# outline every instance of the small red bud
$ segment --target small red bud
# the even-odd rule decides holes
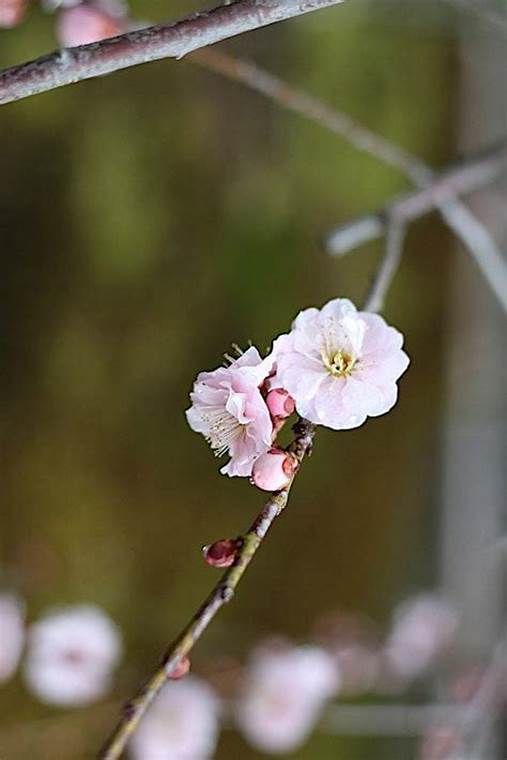
[[[228,567],[232,565],[236,557],[241,542],[237,539],[222,539],[210,545],[204,546],[202,550],[203,555],[207,563],[212,566],[220,568]]]
[[[286,390],[279,388],[270,390],[266,398],[266,403],[272,417],[284,419],[292,415],[295,409],[295,402]]]
[[[182,678],[189,672],[191,664],[190,660],[188,656],[184,656],[172,670],[167,676],[172,680],[178,680]]]

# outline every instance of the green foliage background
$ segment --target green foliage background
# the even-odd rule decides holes
[[[215,575],[200,559],[199,546],[218,537],[238,534],[258,510],[263,497],[244,481],[223,478],[203,440],[187,428],[183,414],[196,372],[215,367],[232,341],[265,346],[287,326],[300,308],[340,295],[362,300],[382,245],[366,246],[340,261],[327,258],[318,241],[332,225],[374,208],[407,186],[403,178],[326,132],[253,93],[186,62],[165,61],[90,81],[0,109],[0,218],[2,273],[0,288],[2,480],[1,569],[5,583],[25,595],[31,620],[48,606],[89,601],[104,606],[125,632],[126,655],[112,699],[88,710],[53,711],[29,697],[20,677],[0,690],[0,757],[5,758],[91,758],[115,718],[118,701],[129,695],[214,582]],[[298,479],[289,508],[260,553],[233,604],[219,617],[194,655],[197,674],[222,654],[243,659],[259,637],[276,632],[306,641],[318,616],[337,607],[361,610],[382,624],[402,595],[434,582],[435,523],[442,386],[442,338],[449,241],[434,218],[415,227],[386,309],[387,318],[405,332],[413,366],[401,383],[401,401],[392,413],[349,433],[319,432],[313,457]],[[224,46],[255,60],[437,165],[452,156],[453,108],[458,73],[450,17],[430,2],[404,8],[354,2],[249,35]],[[407,760],[412,752],[406,743],[316,736],[293,757],[299,760]],[[53,18],[35,9],[19,29],[0,32],[0,65],[9,65],[55,48]],[[172,18],[198,8],[197,2],[135,2],[134,11],[141,18]],[[217,757],[253,759],[261,756],[230,731],[223,734]]]

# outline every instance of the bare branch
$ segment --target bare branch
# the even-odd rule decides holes
[[[394,217],[390,219],[387,230],[385,249],[385,254],[376,273],[369,293],[366,300],[364,308],[369,311],[377,312],[382,309],[386,295],[399,266],[401,259],[406,227],[405,222]]]
[[[473,257],[502,306],[507,311],[507,263],[486,229],[466,207],[455,200],[456,196],[474,191],[492,182],[505,172],[507,165],[507,144],[502,144],[474,159],[462,163],[441,174],[434,182],[419,191],[413,192],[399,198],[380,211],[355,220],[332,231],[324,242],[330,254],[340,256],[359,245],[380,237],[389,229],[389,223],[392,218],[408,223],[439,207],[447,223],[458,235]]]
[[[443,218],[473,257],[483,274],[502,304],[506,309],[507,289],[507,270],[504,259],[495,242],[485,227],[465,205],[458,200],[451,185],[445,187],[445,192],[433,192],[439,176],[428,166],[410,153],[369,130],[346,114],[291,86],[254,64],[214,50],[203,50],[189,59],[242,83],[274,100],[281,105],[305,117],[345,139],[357,149],[374,157],[404,174],[412,183],[422,189],[427,189],[431,196],[431,207],[439,210]],[[384,233],[385,225],[379,215],[370,215],[359,220],[357,225],[340,228],[339,235],[331,234],[330,239],[330,253],[342,253],[360,243],[379,237]],[[494,166],[487,163],[470,169],[475,188],[490,181],[497,174]],[[420,199],[424,203],[425,195],[414,194],[413,199]]]
[[[294,475],[291,482],[282,490],[271,495],[250,528],[240,539],[241,545],[234,563],[224,574],[192,619],[166,651],[159,666],[135,697],[124,707],[122,717],[116,729],[100,754],[101,760],[115,760],[120,757],[130,737],[134,732],[143,716],[180,661],[191,651],[198,640],[224,604],[232,599],[235,591],[244,573],[273,523],[286,506]],[[310,450],[315,433],[315,425],[301,418],[294,427],[294,439],[289,449],[295,456],[299,465]]]
[[[255,29],[343,2],[343,0],[237,0],[208,11],[204,11],[179,21],[153,26],[87,45],[57,51],[27,63],[6,69],[0,73],[0,104],[4,104],[83,80],[106,74],[140,64],[167,58],[179,59],[191,52],[201,48]]]
[[[408,193],[396,199],[386,207],[372,214],[366,215],[334,229],[327,237],[325,243],[327,249],[333,255],[340,256],[344,255],[354,248],[362,244],[381,237],[384,233],[387,221],[393,215],[407,222],[413,221],[436,209],[439,203],[447,199],[473,192],[493,182],[507,170],[507,144],[503,143],[492,148],[478,156],[453,166],[442,173],[426,188]]]

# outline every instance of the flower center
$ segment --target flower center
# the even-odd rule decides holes
[[[209,433],[206,438],[217,457],[221,456],[229,450],[234,440],[245,433],[246,425],[240,423],[237,418],[232,415],[221,406],[210,407],[202,417],[210,424]]]
[[[350,375],[357,360],[350,354],[344,351],[339,350],[328,356],[323,356],[324,363],[331,375],[337,377],[341,377]]]

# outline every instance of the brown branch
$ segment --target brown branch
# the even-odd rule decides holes
[[[120,757],[130,737],[136,729],[141,719],[178,664],[191,650],[223,605],[232,599],[240,580],[275,520],[286,506],[294,475],[291,482],[282,490],[271,495],[249,529],[239,540],[240,546],[234,564],[227,570],[198,610],[190,622],[168,648],[157,669],[136,695],[123,709],[121,720],[99,756],[103,760],[115,760]],[[294,427],[294,439],[289,449],[295,456],[299,465],[310,450],[315,432],[315,425],[300,418]]]
[[[0,104],[4,104],[77,82],[141,64],[166,58],[180,59],[192,51],[268,25],[343,2],[343,0],[236,0],[178,21],[149,27],[90,44],[54,52],[32,61],[3,70],[0,74]]]

